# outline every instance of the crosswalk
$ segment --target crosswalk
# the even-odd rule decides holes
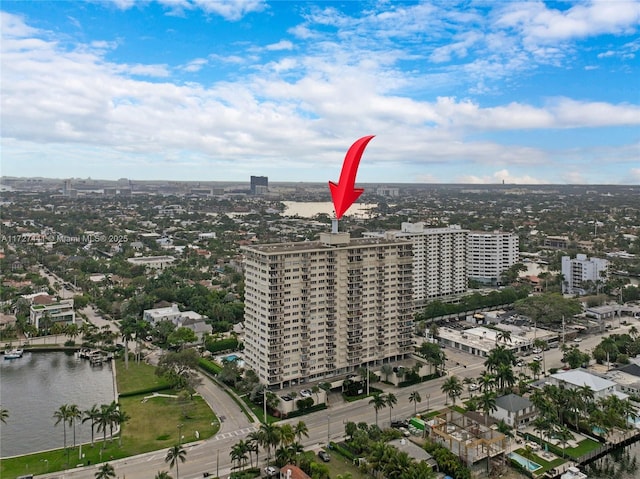
[[[256,427],[251,426],[245,428],[239,429],[234,431],[226,432],[214,436],[213,440],[219,440],[237,437],[242,437],[247,435],[252,432],[257,431]]]

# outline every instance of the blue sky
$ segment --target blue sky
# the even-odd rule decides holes
[[[248,181],[249,175],[267,175],[271,181],[337,181],[346,151],[357,138],[375,134],[360,163],[357,182],[568,184],[640,184],[640,0],[553,2],[467,1],[273,1],[252,0],[68,1],[2,1],[1,7],[1,91],[2,175],[220,181]]]

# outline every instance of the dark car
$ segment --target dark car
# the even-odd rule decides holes
[[[326,451],[322,450],[318,452],[318,457],[324,462],[330,462],[330,456]]]
[[[391,422],[391,427],[394,428],[408,427],[408,425],[409,425],[407,421],[400,421],[396,420]]]

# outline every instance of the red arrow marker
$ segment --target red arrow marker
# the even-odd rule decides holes
[[[375,136],[371,135],[358,139],[348,150],[345,157],[338,184],[329,180],[329,185],[336,214],[338,220],[358,198],[363,193],[363,189],[354,187],[358,166],[363,153],[368,143]]]

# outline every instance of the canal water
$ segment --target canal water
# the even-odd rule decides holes
[[[7,457],[63,447],[63,423],[55,425],[54,412],[64,404],[75,404],[82,412],[95,405],[109,404],[114,400],[115,394],[112,367],[110,363],[99,366],[91,366],[88,360],[78,359],[71,353],[59,352],[27,353],[17,360],[0,359],[0,403],[2,408],[8,410],[7,422],[0,425],[0,457]],[[91,441],[91,429],[89,421],[82,424],[80,420],[76,425],[76,443]],[[67,425],[67,446],[73,445],[73,429]],[[100,438],[101,434],[96,433],[96,438]]]
[[[587,475],[589,479],[638,479],[640,476],[640,441],[614,451],[582,468]]]

